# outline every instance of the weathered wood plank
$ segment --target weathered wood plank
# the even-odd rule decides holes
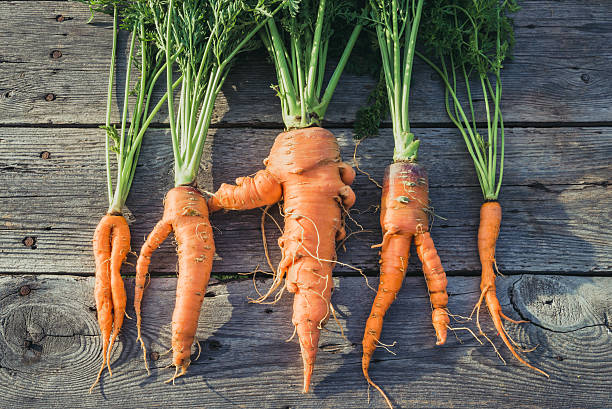
[[[555,272],[562,273],[607,272],[612,270],[612,237],[606,223],[610,216],[612,197],[609,185],[611,128],[517,129],[508,133],[506,168],[501,200],[505,213],[497,254],[498,265],[505,272]],[[69,273],[92,272],[91,239],[96,224],[106,208],[102,131],[95,129],[41,129],[1,128],[0,133],[0,168],[6,176],[0,195],[0,271],[6,273]],[[438,218],[434,222],[433,234],[446,269],[452,274],[480,270],[475,243],[478,209],[482,200],[472,166],[460,140],[452,129],[423,129],[420,133],[425,136],[420,158],[430,168],[431,198]],[[162,197],[173,184],[171,143],[164,130],[154,130],[145,142],[133,189],[127,205],[136,219],[132,226],[132,246],[136,252],[162,212]],[[210,136],[214,166],[205,160],[200,173],[200,186],[210,191],[221,183],[258,171],[277,132],[273,129],[218,129]],[[242,213],[217,214],[213,217],[218,253],[222,259],[215,262],[215,272],[247,272],[266,265],[259,230],[261,210]],[[340,260],[375,274],[378,268],[378,254],[369,247],[380,240],[378,216],[374,208],[379,202],[380,191],[360,173],[353,186],[359,197],[352,217],[368,231],[353,236],[346,244],[347,252],[340,251]],[[358,155],[361,167],[379,181],[392,152],[390,131],[386,129],[381,137],[368,139],[359,146]],[[175,273],[176,263],[172,242],[168,241],[154,257],[153,272]],[[336,130],[344,158],[352,162],[354,143],[349,130]],[[278,236],[272,222],[267,221],[268,238],[273,257],[279,255],[275,240]],[[420,274],[418,264],[410,264],[410,274]],[[349,268],[338,266],[336,272],[356,273]],[[23,243],[27,236],[35,238],[34,249],[31,242]],[[241,140],[243,148],[235,150],[235,140]],[[49,152],[47,160],[40,157],[42,152]]]
[[[104,374],[101,385],[90,395],[86,392],[100,364],[100,341],[93,304],[93,278],[38,276],[0,276],[0,401],[5,409],[28,407],[62,408],[71,407],[96,408],[188,407],[303,408],[384,408],[384,402],[375,391],[370,390],[370,402],[360,366],[362,330],[373,296],[362,278],[337,278],[333,301],[346,338],[340,336],[337,325],[331,320],[322,336],[311,395],[300,394],[302,372],[298,341],[282,342],[292,334],[290,294],[275,305],[248,304],[246,296],[255,296],[251,281],[212,284],[203,306],[198,335],[203,347],[200,357],[191,364],[187,376],[180,378],[175,386],[162,383],[171,376],[170,357],[162,354],[157,361],[150,360],[151,377],[144,370],[141,351],[135,341],[135,324],[127,319],[113,358],[114,378]],[[447,345],[436,348],[425,287],[421,278],[409,277],[387,316],[381,342],[393,345],[394,356],[381,349],[375,354],[370,373],[391,397],[396,407],[513,407],[597,408],[608,406],[612,396],[612,332],[607,318],[612,311],[612,278],[525,276],[498,279],[498,293],[505,312],[514,319],[529,318],[533,323],[507,326],[512,337],[524,347],[539,346],[525,358],[550,374],[550,380],[518,364],[503,347],[499,349],[507,364],[500,362],[489,344],[480,345],[463,330],[448,338]],[[154,278],[146,293],[143,308],[143,331],[150,352],[162,353],[170,346],[170,327],[175,278]],[[454,277],[449,282],[451,312],[467,315],[478,297],[478,278]],[[133,282],[128,280],[128,313],[132,314],[131,301]],[[487,316],[480,317],[485,331],[494,335]],[[474,322],[454,325],[475,327]],[[493,337],[496,346],[501,347],[500,339]],[[271,281],[258,281],[263,288]]]
[[[94,25],[85,25],[89,13],[85,5],[63,1],[4,1],[0,14],[3,24],[0,40],[0,124],[98,124],[104,122],[104,107],[108,61],[110,57],[110,39],[109,20],[99,15]],[[505,119],[509,122],[549,123],[572,122],[609,122],[612,112],[609,97],[612,91],[612,74],[608,68],[612,62],[612,11],[606,2],[594,0],[536,1],[521,1],[521,9],[516,16],[516,47],[514,60],[507,63],[503,74]],[[273,70],[262,57],[251,57],[247,63],[238,65],[230,76],[217,102],[214,123],[231,124],[277,124],[281,122],[278,101],[268,86],[276,81]],[[415,67],[411,100],[411,118],[414,123],[449,123],[441,104],[442,96],[440,82],[430,69],[417,60]],[[355,110],[360,107],[374,84],[369,78],[344,75],[328,111],[328,120],[339,125],[353,121]],[[57,49],[62,56],[54,59],[51,53]],[[125,40],[119,53],[125,54]]]

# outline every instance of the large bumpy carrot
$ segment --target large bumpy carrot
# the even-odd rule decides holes
[[[136,314],[138,337],[145,352],[146,363],[146,349],[141,336],[141,304],[150,262],[153,253],[171,232],[174,232],[177,247],[179,270],[176,292],[176,301],[172,319],[172,340],[173,364],[176,368],[173,379],[184,374],[190,363],[191,347],[194,341],[201,307],[212,268],[212,261],[215,250],[212,229],[209,221],[206,200],[196,188],[182,186],[171,189],[166,195],[163,218],[156,225],[143,245],[137,262],[134,306]]]
[[[93,248],[96,266],[95,277],[94,296],[96,304],[98,322],[101,330],[103,349],[103,360],[96,379],[92,387],[97,383],[105,366],[108,366],[109,373],[113,376],[110,365],[110,357],[113,345],[122,327],[126,308],[126,293],[120,272],[121,266],[125,260],[130,250],[130,231],[124,216],[107,214],[100,221],[95,231],[93,241]]]
[[[447,280],[429,232],[428,216],[427,212],[429,204],[427,173],[422,166],[411,162],[396,162],[387,167],[384,178],[381,205],[381,223],[383,234],[380,256],[380,279],[379,286],[365,330],[363,341],[362,367],[364,375],[370,384],[380,390],[371,380],[368,373],[371,358],[380,340],[384,315],[396,297],[402,285],[408,263],[411,242],[413,238],[421,261],[429,292],[432,309],[432,320],[436,335],[438,345],[445,343],[449,318],[446,309],[448,298],[446,290]]]
[[[480,290],[481,288],[481,295],[475,308],[479,310],[483,300],[485,301],[491,318],[498,333],[507,347],[515,358],[528,367],[548,377],[547,373],[535,367],[524,360],[516,351],[510,340],[502,322],[502,318],[513,323],[521,323],[527,321],[516,321],[506,316],[502,311],[496,292],[494,264],[495,264],[495,250],[500,228],[502,216],[502,210],[498,201],[490,201],[485,203],[481,206],[480,213],[480,223],[478,233],[478,247],[480,260],[482,268]]]
[[[343,221],[343,208],[348,209],[354,204],[355,196],[350,186],[355,176],[353,169],[341,160],[337,141],[332,133],[319,127],[314,127],[285,132],[278,135],[268,157],[264,162],[267,168],[258,172],[254,177],[238,178],[235,185],[223,184],[209,201],[211,212],[220,209],[243,210],[276,203],[284,197],[285,231],[278,241],[282,255],[273,287],[268,294],[282,284],[282,278],[286,277],[285,286],[289,292],[295,293],[292,320],[299,338],[304,368],[304,394],[308,391],[316,357],[321,328],[329,318],[331,292],[333,287],[332,270],[336,259],[335,242],[345,236]]]

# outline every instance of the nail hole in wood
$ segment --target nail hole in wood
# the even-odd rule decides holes
[[[37,248],[36,244],[37,240],[37,238],[33,236],[26,236],[22,241],[23,245],[32,249],[36,249]]]

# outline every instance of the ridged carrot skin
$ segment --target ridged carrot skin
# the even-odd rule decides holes
[[[362,370],[368,382],[374,386],[384,394],[371,380],[368,373],[371,358],[380,340],[384,317],[388,309],[395,299],[402,285],[408,263],[411,241],[414,239],[418,255],[421,261],[429,292],[432,309],[432,320],[437,339],[437,345],[443,344],[446,339],[449,318],[446,310],[448,295],[446,291],[447,279],[429,232],[428,213],[429,202],[427,173],[424,168],[413,162],[395,162],[387,167],[384,178],[381,205],[381,214],[380,221],[383,233],[383,243],[377,247],[382,247],[380,254],[380,278],[378,290],[365,329],[363,340]]]
[[[104,359],[92,388],[96,385],[105,366],[107,366],[111,377],[110,357],[114,343],[122,327],[126,308],[126,292],[120,271],[122,265],[130,251],[130,231],[127,222],[123,216],[119,215],[107,214],[100,221],[94,233],[93,242],[93,248],[96,269],[95,276],[94,297],[96,304],[98,321],[101,332],[103,349],[102,354]]]
[[[303,393],[308,392],[317,352],[321,328],[329,319],[331,292],[333,287],[332,270],[336,259],[335,242],[345,237],[343,210],[351,207],[355,201],[355,196],[350,186],[355,177],[355,172],[349,165],[341,161],[339,149],[336,139],[332,133],[322,128],[314,127],[285,132],[278,135],[268,157],[263,161],[267,169],[259,171],[254,177],[236,179],[236,185],[223,184],[209,201],[211,211],[222,209],[233,210],[244,210],[273,204],[284,198],[284,232],[278,241],[283,255],[278,267],[276,285],[282,283],[282,277],[286,277],[285,284],[289,292],[295,293],[292,320],[299,338],[304,368],[304,378]]]
[[[141,335],[141,304],[152,255],[170,233],[174,232],[177,247],[178,261],[178,275],[175,306],[172,319],[172,340],[173,364],[176,368],[175,377],[183,375],[190,364],[191,349],[196,335],[201,307],[210,277],[215,249],[212,230],[209,218],[206,200],[197,188],[181,186],[170,190],[165,197],[163,218],[156,225],[143,245],[137,262],[134,306],[136,311],[138,338],[145,352],[146,363],[146,351]]]

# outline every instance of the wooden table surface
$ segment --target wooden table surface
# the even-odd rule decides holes
[[[0,6],[0,310],[0,408],[145,407],[351,408],[384,407],[384,400],[364,382],[360,367],[362,330],[374,295],[361,275],[349,268],[337,265],[333,300],[345,337],[333,321],[323,333],[311,394],[300,395],[302,368],[297,341],[283,342],[292,334],[290,295],[274,306],[247,303],[255,293],[252,280],[212,281],[205,299],[198,332],[203,351],[175,386],[162,383],[169,377],[170,322],[174,299],[176,260],[171,239],[153,256],[153,280],[145,295],[143,322],[146,343],[160,358],[151,362],[151,375],[147,376],[135,337],[135,323],[127,319],[113,358],[114,378],[106,374],[91,395],[86,392],[101,362],[101,345],[94,306],[91,240],[95,226],[106,209],[103,130],[111,32],[108,19],[100,17],[88,25],[88,7],[65,1],[1,1]],[[464,331],[451,332],[446,345],[436,348],[425,284],[413,256],[404,286],[387,317],[381,342],[392,345],[393,355],[381,348],[375,355],[370,374],[387,391],[396,407],[549,407],[612,407],[612,236],[609,225],[612,214],[612,10],[608,1],[557,1],[523,1],[515,19],[517,49],[503,71],[503,107],[507,128],[504,186],[500,198],[505,213],[496,258],[503,277],[498,278],[498,293],[504,311],[513,318],[530,320],[528,324],[508,325],[510,335],[526,348],[538,346],[525,359],[552,375],[549,380],[521,365],[502,346],[485,315],[482,321],[506,363],[498,358],[491,344],[481,345]],[[443,110],[441,84],[432,71],[417,61],[414,73],[411,114],[415,134],[422,139],[419,160],[429,168],[431,199],[437,215],[432,232],[449,278],[450,311],[467,316],[479,295],[476,238],[481,192],[465,146]],[[279,104],[269,86],[276,79],[264,58],[249,56],[232,71],[219,97],[198,184],[209,191],[222,183],[257,170],[282,125]],[[137,250],[161,213],[163,195],[173,183],[170,140],[163,111],[146,138],[126,211],[131,215],[132,248]],[[214,215],[217,256],[213,272],[225,277],[266,267],[260,229],[261,210]],[[369,246],[381,240],[376,208],[381,191],[361,173],[353,185],[357,198],[351,229],[355,232],[338,258],[364,272],[373,286],[377,284],[378,254]],[[351,127],[355,112],[374,85],[370,78],[344,75],[329,110],[326,126],[338,136],[344,159],[355,165]],[[393,151],[388,122],[378,138],[367,138],[356,151],[359,166],[379,181]],[[274,224],[265,224],[273,261],[279,261]],[[114,121],[123,95],[116,95]],[[270,282],[259,278],[256,284],[262,289]],[[126,54],[124,36],[118,54]],[[134,281],[126,279],[130,297]]]

